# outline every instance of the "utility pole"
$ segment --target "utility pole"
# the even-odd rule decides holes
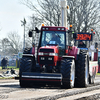
[[[23,42],[23,52],[25,48],[25,27],[26,21],[24,17],[24,21],[21,20],[22,25],[20,26],[24,26],[24,31]]]

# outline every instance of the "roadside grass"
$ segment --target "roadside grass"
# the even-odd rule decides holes
[[[0,79],[14,79],[14,77],[0,77]]]
[[[3,73],[1,72],[6,72],[6,71],[11,69],[11,68],[18,72],[19,70],[20,69],[15,67],[17,66],[7,66],[7,69],[2,69],[1,65],[0,68],[0,72]],[[14,77],[0,77],[0,79],[14,79]]]
[[[20,69],[15,66],[7,66],[7,69],[3,69],[2,68],[0,65],[0,71],[6,71],[8,69],[12,69],[11,68],[15,70],[19,70]]]
[[[95,75],[100,75],[100,73],[98,73]]]
[[[20,69],[15,66],[8,66],[7,68],[11,69],[11,68],[15,70],[19,70]]]

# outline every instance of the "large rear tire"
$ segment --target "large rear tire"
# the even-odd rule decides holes
[[[75,75],[75,63],[74,59],[66,58],[62,60],[61,63],[61,71],[63,79],[62,80],[62,87],[65,88],[73,88],[74,87]]]
[[[32,58],[30,57],[22,57],[20,64],[20,73],[25,72],[31,72],[32,62]]]
[[[78,56],[78,60],[76,64],[76,68],[75,66],[76,70],[75,68],[76,71],[75,76],[76,74],[75,86],[80,87],[87,87],[87,86],[89,83],[89,61],[87,53],[83,50],[80,50],[80,54]]]
[[[32,64],[32,57],[22,57],[20,64],[20,68],[19,72],[20,80],[19,79],[20,83],[20,86],[23,87],[27,86],[28,84],[21,80],[22,76],[22,72],[31,72]]]

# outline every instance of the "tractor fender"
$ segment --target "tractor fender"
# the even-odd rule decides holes
[[[62,58],[66,58],[75,59],[75,57],[73,56],[69,56],[66,55],[62,56]]]
[[[84,48],[85,49],[82,48],[78,48],[77,56],[76,60],[79,60],[78,55],[79,57],[80,52],[83,51],[83,53],[84,53],[89,57],[89,54],[86,47],[86,49]],[[88,58],[88,59],[89,59],[90,58]]]
[[[75,46],[74,46],[70,49],[69,47],[68,52],[68,56],[74,56],[76,60],[78,59],[77,56],[77,54],[78,56],[80,52],[80,48],[78,48]]]
[[[22,54],[23,57],[33,57],[35,55],[31,54]]]

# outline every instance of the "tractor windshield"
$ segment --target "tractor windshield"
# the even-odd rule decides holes
[[[41,45],[41,46],[45,46],[50,43],[57,43],[61,48],[65,48],[66,43],[65,39],[66,35],[65,37],[66,32],[62,31],[64,32],[58,31],[42,31]]]

